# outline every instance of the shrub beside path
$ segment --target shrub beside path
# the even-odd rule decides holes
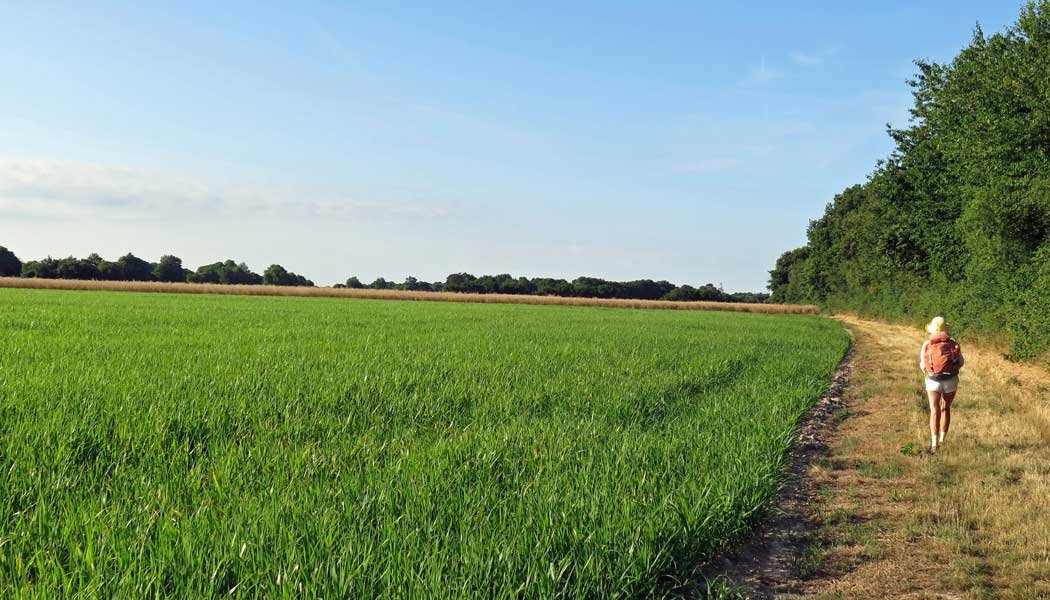
[[[853,371],[842,405],[835,413],[825,449],[805,466],[807,498],[799,516],[807,525],[786,556],[773,557],[778,565],[791,564],[788,577],[775,567],[768,576],[751,576],[741,584],[750,597],[883,598],[1050,598],[1050,373],[1043,367],[1008,362],[995,350],[962,344],[967,358],[945,446],[935,455],[929,454],[928,409],[917,360],[922,330],[844,316],[838,317],[855,336]]]

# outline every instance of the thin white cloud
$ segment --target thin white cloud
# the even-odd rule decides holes
[[[759,159],[760,158],[765,158],[769,156],[774,152],[775,148],[772,144],[753,144],[751,145],[738,145],[737,148],[741,151],[746,153],[753,158]]]
[[[839,49],[838,46],[827,46],[822,49],[816,51],[812,50],[797,50],[789,53],[790,60],[798,66],[807,67],[819,65],[823,63],[837,54]]]
[[[819,56],[805,52],[800,51],[790,52],[789,56],[793,62],[801,66],[810,66],[817,65],[823,62],[823,58]]]
[[[762,86],[770,83],[783,77],[783,72],[768,67],[766,63],[766,59],[763,55],[760,65],[752,68],[747,77],[740,82],[741,85],[748,86]]]
[[[168,218],[201,219],[241,217],[304,218],[311,219],[373,221],[381,220],[410,221],[443,219],[451,213],[447,207],[393,202],[360,202],[344,193],[289,189],[265,188],[185,177],[119,166],[80,162],[48,160],[0,160],[0,211],[7,215],[28,218],[71,219],[99,218],[125,220]]]

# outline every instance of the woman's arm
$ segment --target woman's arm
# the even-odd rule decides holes
[[[928,343],[929,345],[929,339],[922,344],[920,349],[919,366],[923,373],[927,372],[926,371],[925,358],[925,353]]]

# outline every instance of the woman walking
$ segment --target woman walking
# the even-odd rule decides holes
[[[930,406],[931,453],[936,452],[943,443],[945,434],[949,431],[951,416],[950,409],[957,392],[959,371],[965,361],[958,343],[950,337],[948,327],[943,317],[937,316],[925,327],[929,336],[920,349],[920,367],[926,376],[925,384]]]

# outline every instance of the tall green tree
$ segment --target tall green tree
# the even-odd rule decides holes
[[[120,258],[116,261],[120,268],[122,279],[130,281],[149,281],[153,280],[153,267],[149,262],[137,257],[130,252]]]
[[[55,276],[60,279],[68,279],[91,280],[100,279],[98,268],[92,261],[85,259],[80,259],[71,256],[59,260],[56,267]]]
[[[867,182],[844,190],[808,228],[806,248],[784,254],[771,272],[770,288],[777,301],[810,301],[884,316],[919,320],[942,313],[963,330],[1013,333],[1015,355],[1033,356],[1050,348],[1050,327],[1044,327],[1050,308],[1050,96],[1050,0],[1027,3],[1013,27],[989,37],[978,27],[969,44],[950,63],[916,62],[917,72],[911,83],[914,100],[911,121],[904,127],[888,131],[896,146],[892,154],[879,164]]]
[[[0,246],[0,277],[17,277],[21,275],[22,269],[22,263],[15,254],[5,247]]]
[[[303,286],[310,287],[315,286],[313,282],[300,275],[288,271],[282,266],[277,264],[273,264],[264,271],[262,278],[262,283],[267,285],[288,286]]]
[[[188,273],[183,266],[181,258],[171,255],[163,255],[153,270],[153,276],[157,281],[166,282],[186,282]]]
[[[255,285],[262,284],[263,280],[262,276],[255,273],[243,262],[237,263],[232,260],[224,261],[200,266],[195,272],[188,275],[187,279],[192,283],[230,284],[237,285]]]
[[[52,279],[57,278],[58,260],[49,257],[36,261],[28,261],[23,263],[21,276],[27,278],[37,278]]]

